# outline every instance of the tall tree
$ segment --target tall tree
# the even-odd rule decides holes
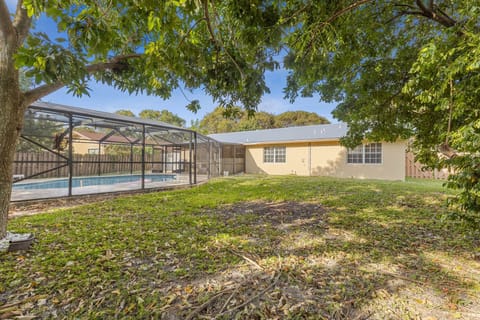
[[[114,112],[117,113],[115,114],[131,117],[135,117],[135,115],[131,110],[125,109],[120,109]]]
[[[218,107],[211,112],[205,115],[200,121],[199,126],[203,132],[208,133],[206,134],[217,133],[232,132],[237,131],[237,125],[240,119],[243,114],[240,108],[230,108],[228,113],[226,113],[224,108]]]
[[[205,115],[203,119],[199,122],[198,127],[200,131],[207,134],[212,133],[220,133],[263,129],[280,128],[292,126],[299,126],[321,124],[326,124],[330,122],[327,119],[313,112],[299,111],[289,111],[276,115],[266,112],[258,112],[251,114],[239,108],[231,108],[229,114],[223,107],[217,107],[215,110]]]
[[[261,111],[249,116],[248,112],[244,112],[241,117],[237,123],[236,127],[236,131],[243,131],[252,130],[267,129],[274,128],[275,120],[275,116],[267,112]]]
[[[148,0],[65,0],[60,2],[48,0],[18,0],[16,10],[12,16],[5,0],[0,0],[0,133],[2,140],[0,147],[0,240],[6,236],[7,217],[12,181],[12,163],[17,139],[22,129],[24,112],[29,104],[65,86],[74,95],[88,94],[88,81],[92,79],[131,93],[142,92],[167,98],[172,90],[182,84],[188,89],[201,87],[217,101],[226,106],[241,105],[250,111],[255,109],[263,92],[267,90],[264,80],[264,71],[273,69],[276,64],[270,56],[276,52],[269,49],[278,39],[280,32],[265,32],[275,30],[280,8],[269,1],[239,2],[235,1],[183,0],[152,1]],[[59,37],[54,38],[45,33],[32,31],[32,22],[39,17],[52,20],[56,24]],[[34,78],[37,86],[28,90],[21,90],[19,80],[19,69],[25,69],[30,77]],[[191,107],[195,109],[199,105],[192,102]]]
[[[331,123],[327,119],[321,116],[314,112],[300,111],[287,111],[276,116],[275,117],[275,127],[280,128],[296,126],[314,125],[321,124],[326,124]]]
[[[140,111],[139,116],[142,118],[160,121],[173,125],[181,127],[185,127],[186,121],[182,118],[175,114],[165,109],[160,111],[156,110],[148,109],[147,109]]]
[[[462,208],[472,212],[480,212],[480,118],[478,103],[480,99],[480,20],[479,1],[461,0],[457,1],[447,0],[343,0],[338,1],[296,1],[287,3],[284,20],[288,19],[292,32],[286,41],[292,50],[285,60],[286,65],[290,70],[286,92],[287,97],[294,100],[298,95],[309,96],[318,94],[322,100],[341,102],[333,113],[337,118],[348,123],[350,130],[344,142],[350,146],[355,146],[364,139],[392,141],[414,137],[412,148],[421,161],[433,167],[451,166],[458,172],[450,178],[449,186],[463,190],[459,198]]]

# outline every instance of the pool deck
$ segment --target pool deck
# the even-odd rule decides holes
[[[72,188],[72,196],[87,195],[107,193],[121,192],[141,190],[141,183],[137,181],[135,182],[126,182],[109,185],[103,185],[80,187],[76,187]],[[11,201],[21,201],[43,199],[66,197],[68,196],[68,188],[52,188],[48,189],[13,190],[12,189]],[[152,189],[176,186],[185,185],[189,185],[189,175],[176,174],[176,179],[167,181],[161,181],[155,182],[145,181],[145,189]],[[198,182],[206,180],[207,176],[197,176],[197,180]],[[55,180],[57,179],[42,179],[42,181]],[[41,180],[34,180],[39,182]]]

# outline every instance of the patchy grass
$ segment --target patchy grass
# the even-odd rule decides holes
[[[441,220],[448,210],[443,206],[447,196],[437,181],[380,182],[324,178],[245,176],[219,179],[193,189],[125,197],[51,213],[11,219],[9,229],[16,232],[34,232],[39,240],[30,251],[9,253],[0,257],[0,318],[77,318],[254,319],[429,319],[480,319],[480,245],[479,231],[470,229],[457,222]]]

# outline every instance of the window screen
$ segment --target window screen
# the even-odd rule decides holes
[[[264,150],[264,163],[285,163],[286,161],[286,148],[287,147],[284,146],[280,147],[265,147]]]
[[[382,164],[382,143],[372,143],[358,146],[353,149],[348,149],[347,156],[347,163],[352,164]]]

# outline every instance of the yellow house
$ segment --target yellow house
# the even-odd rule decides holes
[[[340,144],[340,138],[346,134],[347,130],[346,124],[334,124],[306,126],[216,134],[209,135],[212,139],[225,143],[241,144],[245,146],[245,173],[283,175],[291,174],[307,176],[329,176],[349,178],[396,180],[405,180],[405,161],[406,141],[400,141],[393,143],[380,142],[366,143],[353,149],[348,149]]]
[[[115,135],[100,132],[96,132],[85,130],[73,130],[73,141],[72,141],[74,152],[77,154],[104,154],[105,150],[104,149],[105,145],[114,144],[123,144],[128,146],[131,142],[126,138],[117,134],[113,134]],[[102,141],[103,146],[101,147],[98,141]]]

